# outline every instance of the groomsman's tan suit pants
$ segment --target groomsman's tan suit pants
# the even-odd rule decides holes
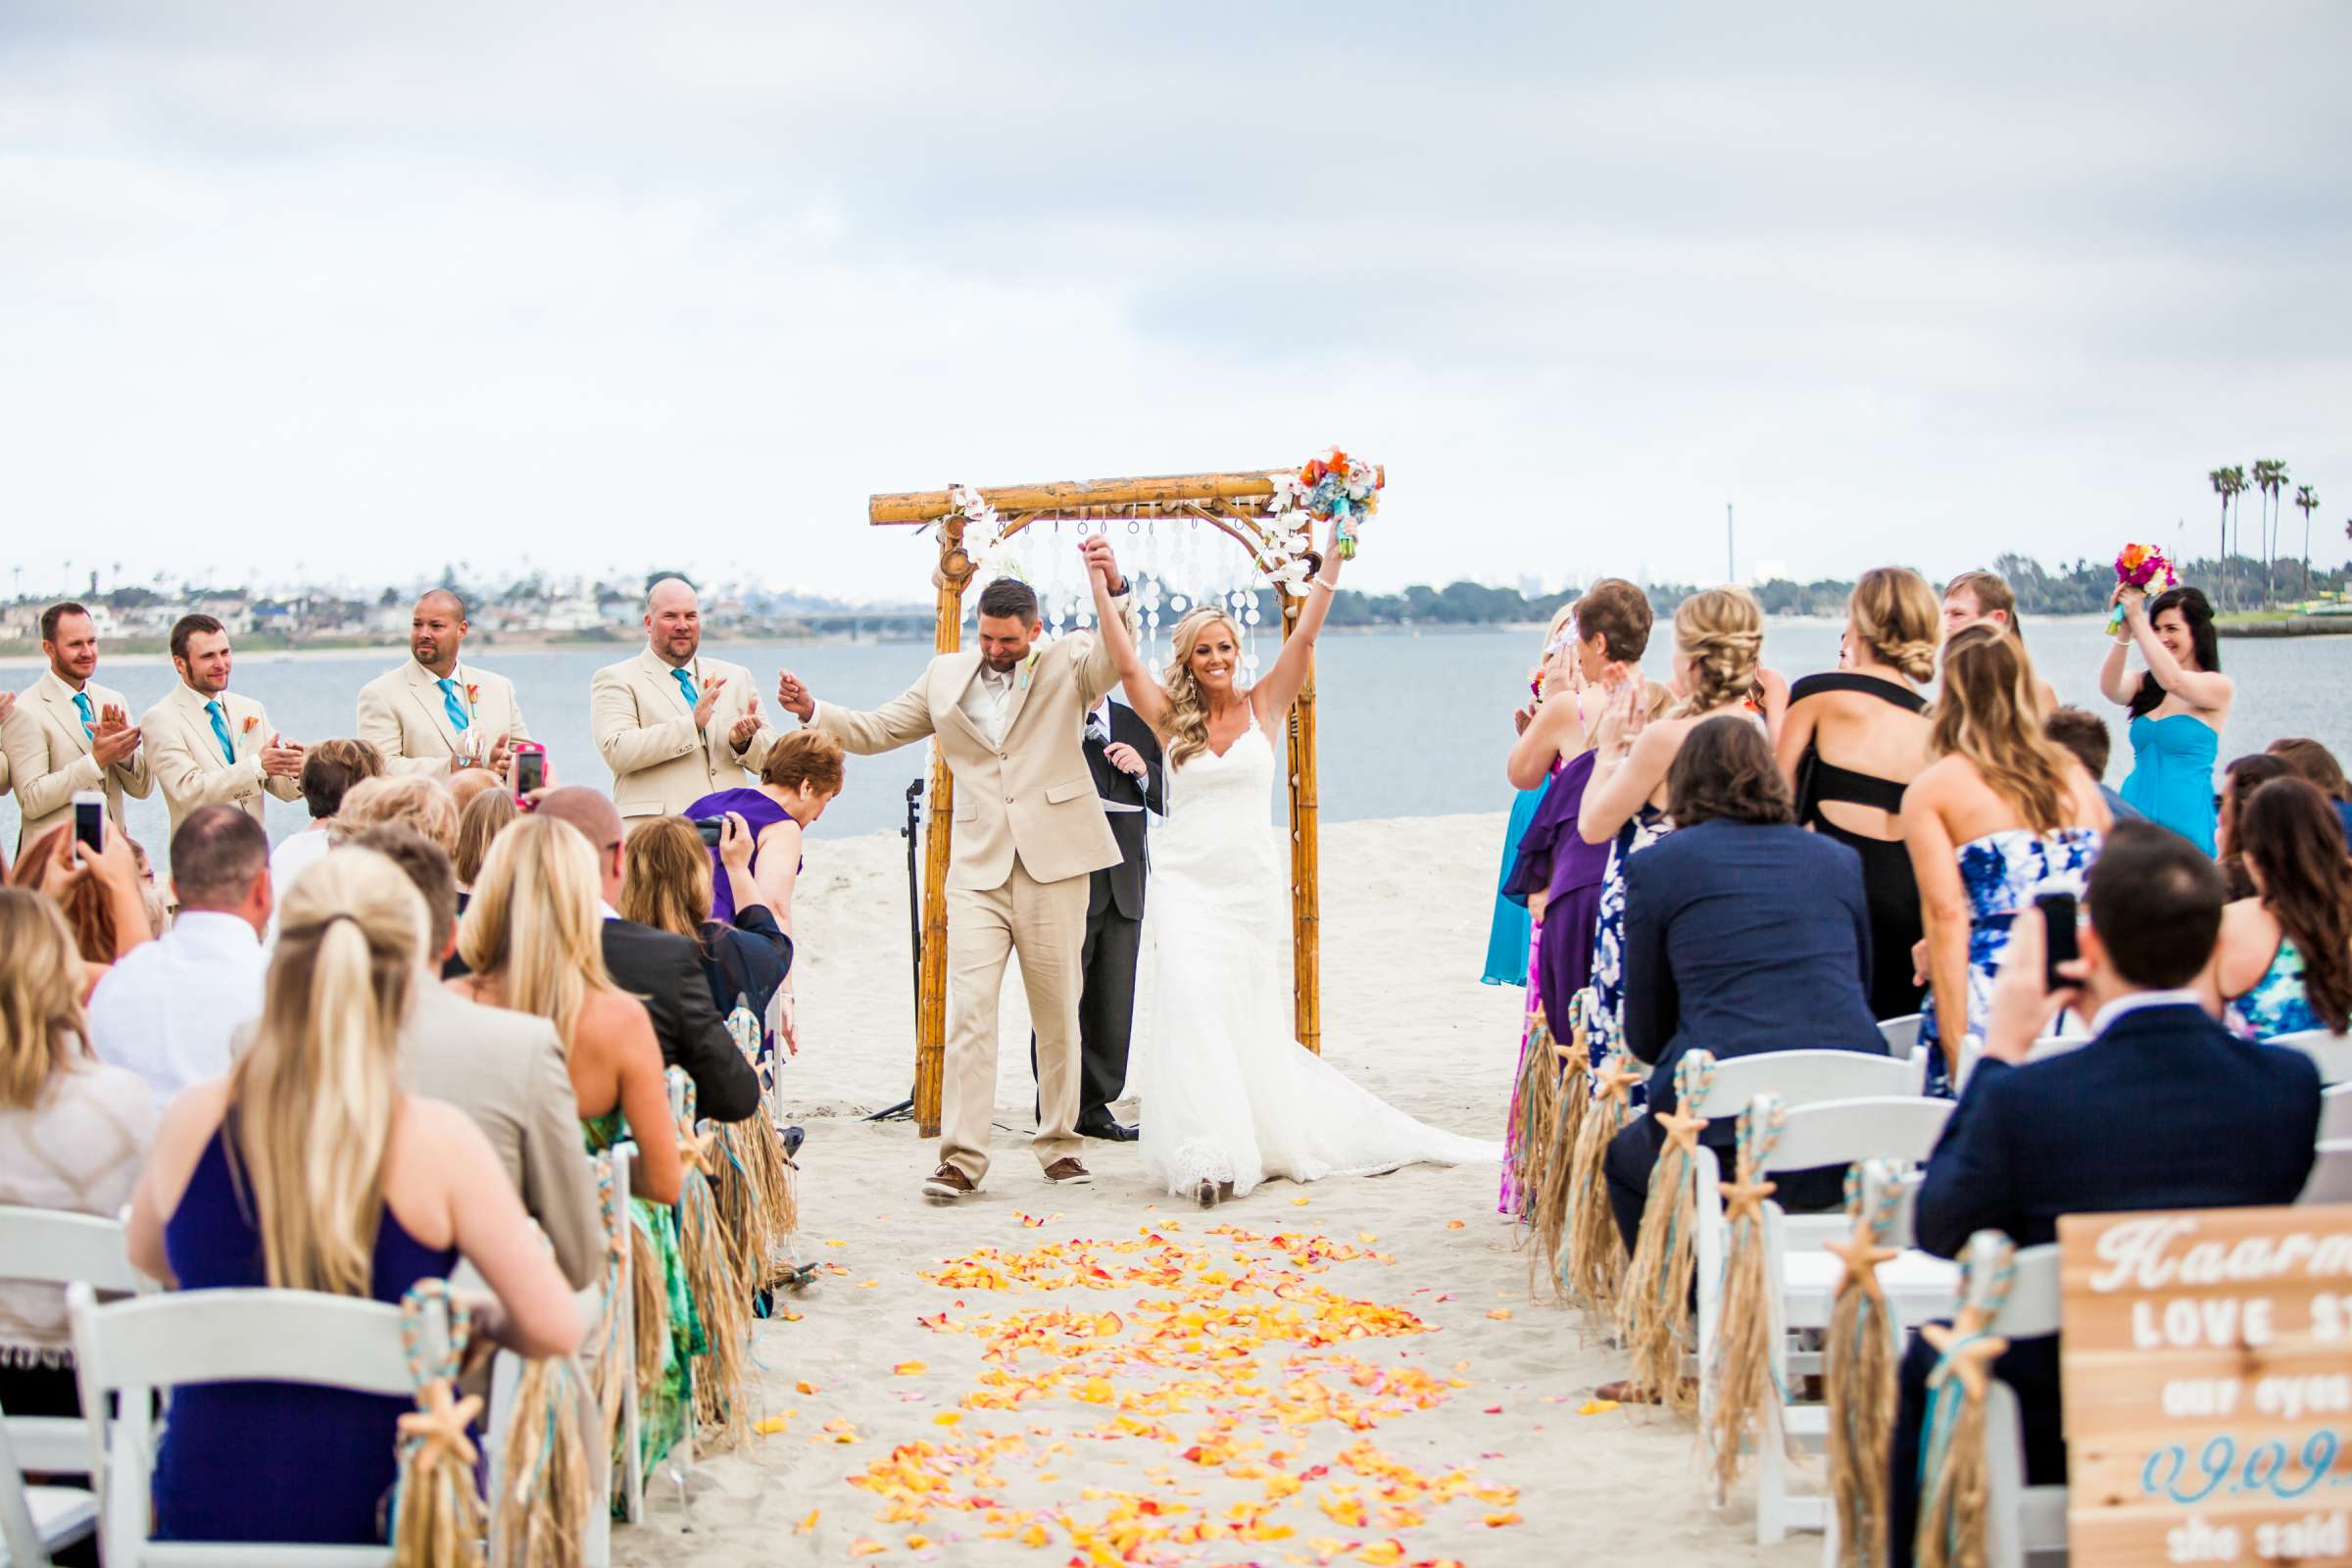
[[[1039,1128],[1031,1146],[1043,1168],[1080,1152],[1074,1126],[1080,1107],[1079,1000],[1091,872],[1048,883],[1035,880],[1016,855],[1008,881],[991,890],[948,889],[948,959],[952,1010],[943,1068],[941,1155],[978,1186],[989,1168],[998,1073],[1000,998],[1008,956],[1017,952],[1037,1040]]]

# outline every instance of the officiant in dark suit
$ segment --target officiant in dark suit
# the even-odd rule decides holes
[[[1114,1141],[1134,1141],[1137,1129],[1116,1122],[1107,1108],[1123,1087],[1127,1070],[1148,874],[1147,812],[1166,813],[1163,755],[1156,737],[1130,707],[1104,699],[1087,716],[1082,746],[1099,796],[1122,857],[1118,864],[1093,872],[1082,959],[1081,1033],[1081,1104],[1075,1127],[1079,1135]]]

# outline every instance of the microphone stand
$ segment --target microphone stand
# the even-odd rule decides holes
[[[919,776],[907,786],[905,797],[906,820],[901,831],[906,842],[906,860],[911,965],[916,1011],[916,1026],[919,1034],[922,941],[920,921],[919,879],[917,865],[917,850],[920,825],[920,803],[924,790],[924,780]],[[898,1103],[863,1118],[867,1123],[911,1119],[913,1099],[910,1089],[909,1096]]]

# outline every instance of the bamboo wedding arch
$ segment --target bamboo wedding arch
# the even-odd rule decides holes
[[[1058,482],[981,489],[976,492],[1002,518],[1001,542],[1037,523],[1072,523],[1081,528],[1161,520],[1211,525],[1244,549],[1261,573],[1278,564],[1267,546],[1274,537],[1298,534],[1311,526],[1303,512],[1273,513],[1275,470]],[[1311,666],[1287,722],[1296,1037],[1307,1050],[1320,1051],[1318,794],[1316,762],[1315,683]],[[947,995],[947,871],[951,855],[954,782],[935,747],[929,784],[931,804],[925,840],[913,1108],[923,1137],[939,1133]],[[869,525],[937,527],[937,652],[952,653],[960,647],[964,594],[978,566],[965,547],[966,518],[953,490],[873,495],[868,504]],[[1304,600],[1279,592],[1285,641],[1295,632]]]

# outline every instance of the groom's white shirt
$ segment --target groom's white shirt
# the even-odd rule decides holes
[[[1013,689],[1013,673],[995,671],[983,661],[959,705],[962,714],[978,731],[991,749],[1001,749],[1007,723],[1009,704]]]

